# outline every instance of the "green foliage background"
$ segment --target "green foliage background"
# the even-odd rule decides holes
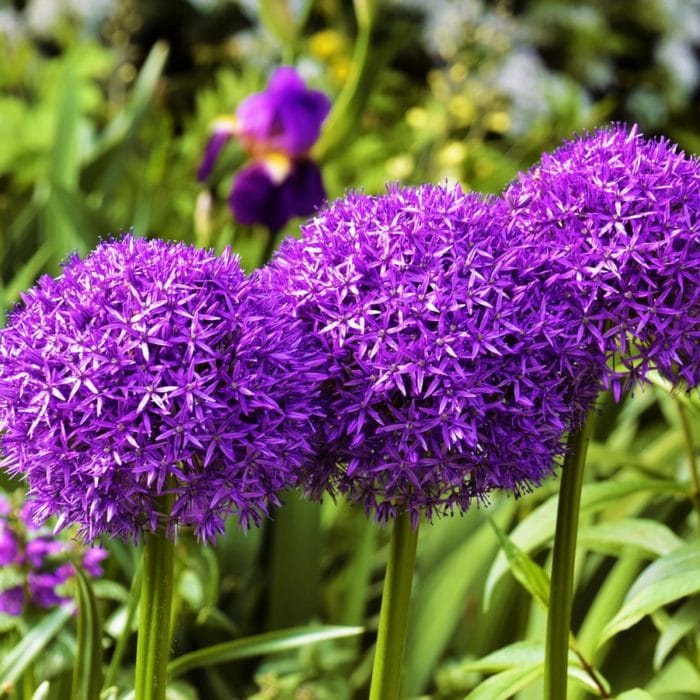
[[[271,70],[282,62],[296,65],[312,85],[329,93],[335,105],[316,150],[331,199],[354,187],[377,193],[392,179],[408,184],[449,179],[483,192],[498,192],[515,174],[573,133],[614,120],[637,121],[647,135],[665,134],[690,152],[699,152],[700,2],[696,0],[524,0],[511,2],[387,0],[248,0],[125,0],[41,2],[16,0],[0,8],[0,303],[7,311],[42,272],[58,273],[60,261],[74,249],[85,254],[102,237],[123,230],[237,251],[249,270],[262,263],[268,233],[235,225],[225,204],[233,173],[246,156],[231,143],[204,189],[194,177],[214,116],[231,112],[246,95],[263,88]],[[570,698],[700,699],[700,496],[697,482],[700,400],[658,383],[617,404],[603,395],[586,472],[578,553]],[[216,548],[202,548],[185,536],[178,542],[174,658],[219,643],[310,624],[363,625],[364,635],[306,644],[309,636],[262,637],[229,653],[173,668],[172,698],[340,699],[366,697],[388,534],[345,503],[310,504],[290,493],[272,521],[244,536],[232,527]],[[460,517],[421,526],[403,687],[406,697],[540,699],[545,612],[539,600],[547,581],[559,481],[555,478],[521,499],[497,496]],[[0,696],[66,698],[79,637],[70,615],[54,613],[33,619],[0,618]],[[113,698],[127,697],[134,657],[132,584],[137,574],[137,550],[118,542],[108,542],[107,576],[93,586],[104,628],[105,663]],[[91,606],[90,593],[81,582],[77,596]],[[292,221],[283,234],[295,235],[300,222]],[[3,477],[5,489],[23,488]]]

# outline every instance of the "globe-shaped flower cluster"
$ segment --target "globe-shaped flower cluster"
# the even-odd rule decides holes
[[[510,247],[496,216],[496,205],[455,187],[426,185],[415,189],[392,188],[383,196],[351,194],[336,202],[303,227],[301,240],[287,240],[268,268],[269,283],[287,298],[325,356],[328,376],[324,384],[326,410],[319,459],[305,474],[304,485],[313,497],[338,490],[383,520],[407,510],[414,517],[467,509],[472,498],[480,498],[496,487],[516,492],[539,482],[562,452],[562,434],[577,425],[598,391],[602,356],[595,343],[581,340],[577,308],[570,298],[550,293],[526,263],[527,257],[518,245]]]
[[[595,337],[610,361],[606,378],[617,394],[632,381],[642,379],[651,367],[675,384],[683,379],[688,387],[700,384],[700,161],[681,152],[665,139],[646,140],[633,128],[616,125],[568,142],[552,154],[545,154],[539,163],[505,189],[500,207],[509,237],[524,244],[529,260],[549,286],[581,301],[581,323],[590,337]]]
[[[236,258],[227,252],[220,256],[185,245],[125,237],[103,243],[83,261],[76,256],[68,260],[59,279],[44,276],[15,309],[0,336],[0,423],[5,466],[12,474],[26,473],[37,519],[57,514],[60,524],[78,524],[84,538],[92,540],[103,534],[133,539],[164,524],[172,535],[178,526],[191,526],[201,539],[210,540],[223,529],[225,516],[235,512],[243,526],[257,522],[278,499],[278,491],[294,483],[298,469],[309,453],[311,422],[317,411],[318,378],[299,325],[289,319],[258,279],[246,279]]]

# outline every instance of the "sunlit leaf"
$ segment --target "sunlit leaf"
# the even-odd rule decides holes
[[[655,561],[647,567],[637,579],[628,593],[622,608],[603,630],[599,644],[623,630],[627,629],[644,617],[663,606],[687,596],[700,592],[700,543],[694,542],[676,549],[670,554]]]
[[[545,646],[542,641],[527,641],[517,642],[497,650],[480,659],[464,663],[461,668],[466,671],[488,673],[498,673],[512,669],[539,666],[543,668],[545,659]],[[598,694],[600,688],[583,667],[580,660],[573,652],[569,650],[568,661],[568,674],[571,680],[576,682]],[[598,670],[596,672],[598,679],[608,691],[609,685]]]
[[[497,549],[497,542],[491,526],[486,521],[474,532],[468,519],[478,522],[478,511],[466,515],[464,521],[447,522],[456,534],[460,532],[457,526],[463,522],[462,532],[466,532],[468,536],[463,536],[460,544],[444,554],[439,561],[431,561],[426,575],[417,585],[411,602],[410,621],[405,656],[405,669],[402,687],[408,695],[419,695],[430,678],[436,663],[449,643],[462,617],[466,594],[476,582],[480,580]],[[505,501],[493,518],[503,528],[512,518],[515,507],[513,501]],[[423,545],[422,541],[418,551],[419,563]]]
[[[510,669],[493,675],[481,683],[466,696],[465,700],[507,700],[538,678],[543,674],[543,664]]]
[[[581,498],[581,515],[595,512],[632,494],[645,493],[686,496],[686,487],[676,481],[634,479],[625,481],[609,481],[584,485]],[[555,495],[529,514],[509,535],[514,544],[527,554],[539,549],[552,539],[555,525],[558,496]],[[487,607],[496,585],[508,570],[508,562],[504,553],[499,553],[489,573],[485,589],[485,607]]]
[[[168,669],[171,676],[175,677],[193,669],[255,656],[281,652],[306,646],[314,643],[359,635],[365,630],[361,627],[317,626],[299,627],[262,634],[219,644],[186,654],[170,662]]]
[[[694,597],[684,603],[670,618],[662,630],[657,642],[654,655],[654,668],[658,670],[662,666],[668,655],[677,643],[700,623],[700,597]]]
[[[663,523],[645,518],[625,518],[625,519],[582,526],[578,534],[578,542],[580,546],[615,555],[619,555],[625,549],[636,550],[646,555],[656,557],[665,555],[681,546],[684,542],[670,528]]]
[[[14,684],[41,653],[71,617],[75,606],[70,605],[57,608],[29,630],[16,646],[6,653],[0,661],[0,686]]]
[[[550,590],[550,581],[545,571],[517,546],[513,542],[492,520],[491,522],[501,544],[502,550],[505,554],[510,568],[515,578],[521,583],[537,602],[545,608],[549,606]]]

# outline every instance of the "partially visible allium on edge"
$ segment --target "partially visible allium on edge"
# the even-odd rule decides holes
[[[278,501],[278,492],[294,483],[296,472],[309,450],[310,423],[316,411],[317,376],[306,363],[305,342],[297,323],[291,323],[259,283],[246,278],[235,256],[129,235],[102,244],[85,259],[69,258],[58,280],[44,275],[9,317],[7,328],[0,332],[0,415],[5,468],[27,477],[35,516],[40,522],[55,514],[60,525],[77,524],[83,537],[91,541],[104,534],[128,539],[166,524],[171,535],[178,526],[192,526],[199,539],[210,540],[223,530],[225,517],[234,512],[243,527],[258,523]],[[174,498],[171,512],[163,513],[163,495]]]
[[[20,508],[10,502],[4,495],[0,494],[0,564],[3,588],[0,592],[0,612],[11,615],[20,615],[32,606],[45,609],[72,602],[65,585],[74,575],[73,563],[78,563],[87,573],[96,578],[102,575],[101,563],[107,556],[106,550],[99,548],[85,548],[76,542],[61,539],[44,528],[37,528],[32,521],[29,510],[25,507]]]
[[[262,224],[272,231],[279,231],[293,216],[307,216],[313,213],[326,197],[319,168],[309,155],[309,151],[319,137],[322,124],[330,109],[330,100],[320,91],[308,89],[294,68],[286,66],[277,69],[273,74],[265,91],[251,95],[240,104],[234,116],[223,116],[213,122],[212,133],[197,174],[199,181],[204,181],[208,177],[221,150],[233,136],[237,139],[250,156],[250,162],[239,171],[235,177],[229,199],[229,204],[236,219],[243,224]]]
[[[610,361],[606,379],[618,395],[629,383],[643,378],[651,367],[674,383],[684,379],[690,387],[700,384],[700,160],[685,155],[666,139],[647,140],[633,128],[615,125],[569,141],[552,154],[544,154],[539,164],[513,182],[503,194],[503,207],[510,236],[532,245],[530,263],[540,267],[550,286],[583,300],[582,326],[599,340]]]
[[[471,500],[481,498],[497,487],[517,493],[539,483],[563,452],[563,433],[579,425],[598,390],[601,356],[595,344],[580,342],[578,308],[570,299],[549,294],[538,276],[526,267],[519,247],[507,245],[501,228],[496,224],[494,204],[454,187],[426,185],[416,189],[391,187],[385,196],[347,195],[302,227],[302,240],[287,239],[266,269],[274,287],[289,300],[326,357],[328,377],[323,387],[327,406],[318,458],[306,472],[304,485],[313,498],[340,491],[383,521],[408,510],[415,521],[421,513],[429,517],[467,508]]]

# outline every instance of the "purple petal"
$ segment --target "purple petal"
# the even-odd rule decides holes
[[[282,134],[279,140],[280,148],[292,156],[298,156],[309,150],[319,137],[322,124],[330,109],[330,101],[323,93],[316,91],[305,91],[300,93],[290,94],[280,107],[278,118],[281,126]]]
[[[274,71],[271,76],[268,85],[267,92],[275,94],[285,94],[295,91],[302,91],[306,89],[304,81],[295,69],[290,66],[281,66]]]
[[[22,586],[16,586],[0,592],[0,612],[10,615],[17,616],[21,615],[24,599],[24,594]]]
[[[197,179],[201,182],[205,180],[209,175],[219,154],[225,145],[234,133],[233,119],[220,119],[214,125],[213,132],[206,146],[204,155],[197,172]]]
[[[290,175],[281,185],[287,207],[291,215],[304,217],[312,215],[324,201],[326,196],[319,167],[312,160],[304,160],[295,163]]]
[[[266,226],[272,231],[280,230],[292,216],[292,212],[288,208],[288,200],[284,195],[282,187],[273,180],[263,163],[255,162],[239,171],[235,179],[229,199],[229,203],[235,217],[238,221],[246,225],[261,224]]]
[[[303,160],[293,164],[288,176],[278,183],[270,164],[260,161],[256,162],[239,171],[234,182],[229,201],[232,210],[237,220],[248,225],[259,223],[274,231],[280,230],[293,216],[307,216],[315,212],[326,196],[318,166],[312,160]]]
[[[322,124],[330,109],[330,102],[326,95],[319,91],[307,89],[303,81],[292,67],[282,67],[274,73],[266,90],[250,96],[242,102],[236,113],[240,126],[238,134],[247,142],[248,147],[253,153],[265,150],[279,150],[292,157],[296,157],[306,152],[318,138]]]
[[[236,112],[236,116],[239,121],[240,127],[239,135],[245,140],[251,141],[251,151],[256,144],[263,147],[274,133],[273,124],[277,111],[279,101],[277,96],[262,92],[251,95],[240,104]]]
[[[19,550],[17,541],[15,535],[10,529],[5,521],[0,521],[0,566],[6,566],[17,561]]]

